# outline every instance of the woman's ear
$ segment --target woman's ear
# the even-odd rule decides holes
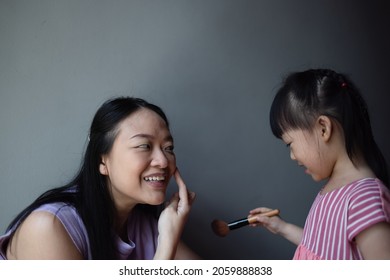
[[[103,156],[101,162],[99,166],[99,170],[102,175],[108,175],[108,170],[105,162],[105,158]]]
[[[333,129],[333,127],[331,119],[329,117],[322,115],[320,116],[319,116],[317,120],[317,124],[319,132],[320,137],[325,141],[323,142],[328,142],[332,135]]]

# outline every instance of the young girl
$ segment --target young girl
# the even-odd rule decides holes
[[[306,173],[316,181],[327,180],[315,199],[303,229],[295,225],[286,222],[279,217],[258,217],[258,223],[274,233],[284,237],[298,246],[293,259],[390,259],[390,193],[388,188],[389,182],[385,160],[374,140],[366,104],[355,86],[346,76],[327,69],[315,69],[291,74],[277,93],[270,111],[270,123],[274,135],[284,141],[290,149],[291,159],[296,161],[298,165],[304,167]],[[250,215],[266,212],[270,208],[260,207],[250,211]]]
[[[109,100],[102,105],[95,115],[90,130],[89,139],[81,168],[74,180],[65,186],[47,191],[17,216],[10,225],[5,235],[0,237],[0,259],[153,259],[196,258],[195,254],[180,242],[180,237],[194,198],[194,193],[188,191],[176,167],[173,139],[170,133],[168,120],[160,108],[141,99],[124,97]],[[171,176],[175,177],[179,190],[171,199],[162,212],[159,210],[165,199],[166,190]]]

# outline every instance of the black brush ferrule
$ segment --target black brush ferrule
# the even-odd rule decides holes
[[[245,219],[239,219],[241,220],[234,221],[228,224],[229,229],[231,230],[240,228],[244,226],[249,225],[249,222],[247,218],[243,218]]]

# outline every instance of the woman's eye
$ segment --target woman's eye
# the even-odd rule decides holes
[[[173,153],[174,151],[174,146],[172,145],[173,146],[169,146],[164,149],[166,151],[170,153]]]
[[[136,147],[139,147],[137,148],[146,149],[150,149],[150,145],[148,144],[143,144]]]

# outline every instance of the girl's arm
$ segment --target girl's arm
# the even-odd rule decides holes
[[[302,237],[303,229],[300,227],[296,225],[289,223],[287,223],[283,221],[284,225],[283,224],[282,229],[277,233],[294,244],[298,246],[300,243],[302,239]]]
[[[358,234],[356,238],[356,242],[359,249],[364,259],[385,259],[390,260],[390,223],[381,222],[370,227]]]
[[[16,231],[9,244],[7,250],[7,258],[14,260],[59,260],[72,259],[79,260],[83,258],[60,221],[51,213],[40,211],[31,213]]]
[[[302,234],[303,230],[302,228],[293,224],[286,222],[278,216],[269,217],[263,216],[257,216],[257,224],[251,224],[251,226],[262,226],[271,232],[279,235],[283,237],[291,242],[296,245],[300,245],[299,244],[302,238]],[[249,217],[258,214],[266,212],[273,210],[265,207],[260,207],[250,211]]]

